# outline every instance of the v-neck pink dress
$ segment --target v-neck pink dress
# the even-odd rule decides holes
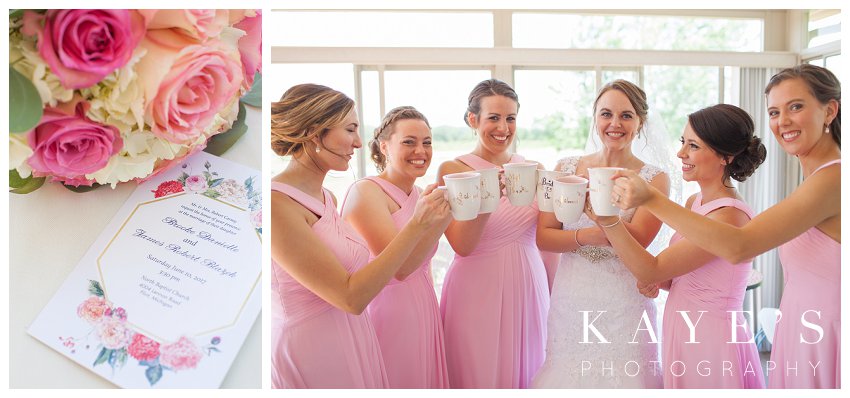
[[[292,277],[279,265],[272,262],[271,304],[272,318],[272,383],[274,388],[386,388],[388,384],[385,368],[375,331],[366,314],[354,315],[338,309],[315,294]],[[321,218],[312,227],[313,232],[324,242],[324,246],[312,248],[293,247],[289,250],[330,250],[347,271],[351,273],[368,262],[369,253],[364,241],[339,216],[330,193],[323,188],[324,203],[289,185],[273,182],[272,189],[285,194]]]
[[[449,388],[444,344],[443,327],[430,270],[431,260],[437,249],[436,244],[418,269],[402,281],[393,278],[368,306],[367,313],[375,329],[386,367],[390,388]],[[366,179],[378,185],[400,208],[390,215],[397,229],[403,228],[412,217],[421,189],[415,186],[409,195],[388,181],[377,177],[367,177]],[[371,253],[370,261],[375,258],[378,253]]]
[[[717,257],[699,268],[673,279],[665,307],[662,332],[662,355],[664,388],[765,388],[765,383],[759,356],[747,323],[741,312],[752,262],[734,264]],[[721,198],[703,204],[701,192],[692,203],[691,210],[701,215],[706,215],[721,207],[733,207],[742,211],[752,220],[753,212],[746,203],[734,198]],[[698,343],[690,343],[690,329],[680,312],[686,312],[695,327],[694,339]],[[682,236],[677,233],[671,238],[670,246],[680,240]],[[733,336],[733,322],[738,325]]]
[[[840,388],[841,362],[840,348],[841,344],[841,245],[815,227],[813,227],[778,248],[785,283],[780,305],[782,317],[776,326],[771,361],[776,367],[768,372],[768,388]],[[820,166],[812,175],[824,168],[834,165],[840,166],[840,158]]]
[[[549,297],[547,276],[536,241],[537,205],[518,207],[513,205],[503,196],[496,211],[491,214],[476,248],[469,256],[456,255],[446,275],[442,292],[441,308],[445,330],[446,349],[451,388],[527,388],[544,361],[546,338],[546,321],[549,308]],[[497,167],[475,155],[468,154],[456,158],[476,170]],[[513,155],[511,162],[520,162],[524,160],[520,155]]]

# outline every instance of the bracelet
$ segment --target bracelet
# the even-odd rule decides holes
[[[578,229],[574,231],[574,240],[577,245],[579,248],[584,247],[579,241],[577,235],[579,230]]]
[[[600,224],[601,227],[606,228],[610,228],[615,226],[621,222],[621,218],[619,216],[617,220],[615,223],[614,223],[610,225],[604,225]]]

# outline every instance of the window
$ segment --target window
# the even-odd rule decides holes
[[[277,10],[270,13],[270,26],[274,27],[274,45],[283,46],[324,47],[493,47],[493,17],[491,12],[415,12],[393,11],[285,11]]]
[[[811,10],[808,12],[807,41],[807,48],[815,47],[833,42],[840,41],[841,37],[841,14],[840,10]]]
[[[763,22],[758,19],[742,19],[676,16],[628,15],[589,15],[558,13],[518,13],[513,13],[513,46],[520,48],[573,48],[716,51],[761,51],[763,40]]]
[[[592,106],[595,96],[595,72],[591,70],[528,70],[520,69],[515,71],[515,88],[518,93],[521,105],[518,117],[517,150],[527,158],[541,162],[550,171],[555,165],[555,161],[565,156],[583,154],[592,121]]]

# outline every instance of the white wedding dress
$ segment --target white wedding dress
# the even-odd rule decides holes
[[[645,297],[637,290],[635,279],[610,246],[602,247],[585,246],[576,251],[562,254],[553,284],[548,322],[546,357],[544,364],[532,382],[532,388],[662,388],[662,376],[658,353],[660,345],[651,341],[647,323],[642,318],[644,311],[657,338],[661,331],[656,329],[656,307],[653,300]],[[577,223],[562,226],[565,231],[596,226],[587,216],[583,214]],[[579,157],[569,157],[558,162],[562,170],[574,175]],[[582,310],[588,312],[588,321],[608,343],[601,343],[597,335],[587,327],[587,343],[583,343],[585,330]],[[663,170],[647,164],[640,171],[640,176],[649,181]],[[632,209],[619,213],[624,221],[630,221],[636,210]]]

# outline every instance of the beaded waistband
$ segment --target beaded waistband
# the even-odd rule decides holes
[[[609,249],[603,247],[595,246],[583,246],[573,251],[577,254],[583,257],[592,263],[595,263],[617,257],[615,253]]]

